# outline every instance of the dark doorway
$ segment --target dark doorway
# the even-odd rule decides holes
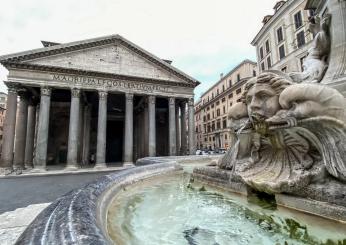
[[[109,163],[113,163],[122,162],[123,148],[123,136],[124,124],[122,120],[108,120],[107,125],[107,132],[106,153],[106,162]]]

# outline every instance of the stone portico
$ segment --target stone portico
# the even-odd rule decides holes
[[[0,57],[0,62],[10,71],[6,83],[8,87],[7,113],[4,124],[3,146],[1,154],[0,165],[2,172],[8,173],[14,170],[19,173],[24,169],[34,168],[39,171],[45,171],[48,165],[66,164],[67,169],[74,169],[93,164],[97,168],[120,163],[131,166],[136,159],[147,156],[183,155],[195,152],[193,90],[199,84],[196,80],[170,65],[170,61],[160,59],[118,35],[104,37],[63,44],[43,42],[45,47]]]

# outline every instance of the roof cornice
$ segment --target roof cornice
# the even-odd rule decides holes
[[[119,43],[123,45],[131,50],[144,57],[148,60],[166,70],[172,73],[178,77],[189,83],[194,85],[194,87],[198,86],[200,82],[193,78],[166,62],[154,55],[141,48],[128,40],[117,34],[116,35],[112,35],[96,38],[56,45],[22,52],[1,56],[0,57],[0,64],[11,63],[21,63],[21,62],[44,57],[85,49],[114,43]]]
[[[271,18],[268,22],[261,27],[260,31],[256,34],[255,38],[251,41],[251,45],[255,47],[257,43],[262,36],[267,33],[267,31],[279,17],[280,17],[296,2],[302,0],[288,0]]]
[[[205,92],[200,96],[201,98],[209,92],[214,88],[222,81],[227,77],[233,73],[243,65],[247,63],[257,66],[257,63],[251,60],[247,59],[244,60],[236,66],[233,68],[225,75],[221,78],[215,83]]]

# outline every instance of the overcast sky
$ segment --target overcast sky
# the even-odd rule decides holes
[[[162,58],[173,60],[173,65],[201,82],[195,91],[196,99],[209,87],[219,79],[220,73],[226,73],[243,60],[247,58],[255,60],[255,48],[250,45],[251,41],[262,26],[261,22],[264,16],[273,13],[273,7],[277,0],[142,0],[29,0],[1,0],[0,5],[0,55],[41,47],[40,40],[59,42],[68,42],[113,34],[119,34],[150,52]],[[6,81],[7,71],[4,67],[0,67],[0,81]],[[1,82],[0,91],[7,91],[6,86]]]

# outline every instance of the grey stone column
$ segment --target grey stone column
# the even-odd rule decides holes
[[[105,91],[99,91],[99,106],[98,119],[97,144],[96,159],[96,163],[95,167],[98,168],[106,167],[106,141],[107,121],[107,92]]]
[[[124,165],[128,165],[129,166],[133,165],[133,94],[127,93],[126,92],[125,98],[126,96],[126,101],[125,124],[124,145]]]
[[[175,112],[175,98],[171,98],[173,97],[169,98],[169,155],[171,156],[175,156],[176,154],[176,131]]]
[[[16,124],[15,133],[15,144],[14,159],[13,166],[14,170],[17,174],[21,174],[24,169],[25,150],[26,138],[27,125],[28,107],[29,99],[27,91],[23,90],[21,90],[20,92],[19,90],[19,95],[20,99],[18,104],[18,108]]]
[[[33,101],[30,101],[30,103],[28,107],[27,128],[26,135],[25,154],[24,165],[25,163],[25,168],[29,169],[33,168],[33,160],[34,142],[35,138],[36,118],[36,106]]]
[[[15,129],[16,120],[17,104],[17,87],[12,84],[8,84],[8,90],[7,103],[6,108],[7,108],[3,126],[3,137],[2,150],[0,162],[0,174],[10,174],[13,169],[13,151],[14,147]]]
[[[38,171],[46,171],[47,155],[48,138],[49,128],[49,116],[50,112],[51,92],[51,88],[43,87],[41,89],[41,98],[40,103],[39,118],[37,130],[37,139],[34,160],[34,169]]]
[[[182,101],[180,104],[181,114],[181,119],[180,117],[181,123],[181,155],[186,155],[187,149],[187,140],[186,123],[186,101]]]
[[[180,133],[179,116],[179,103],[176,103],[175,108],[175,118],[176,134],[176,155],[180,155]]]
[[[84,134],[83,141],[83,150],[82,159],[83,165],[87,165],[89,164],[89,160],[90,142],[90,135],[91,117],[91,107],[88,105],[86,105],[84,111],[84,120],[83,131],[84,129],[83,136]]]
[[[79,136],[80,104],[80,89],[74,88],[72,89],[71,90],[71,98],[70,115],[69,130],[68,143],[67,164],[66,168],[69,169],[77,169],[78,167],[78,142]]]
[[[148,97],[148,102],[149,120],[149,144],[149,156],[152,157],[156,156],[156,100],[155,96],[151,96],[153,95],[149,96]]]
[[[195,141],[195,132],[194,113],[194,102],[193,98],[190,98],[188,104],[188,121],[189,139],[189,155],[195,155],[196,150]]]

